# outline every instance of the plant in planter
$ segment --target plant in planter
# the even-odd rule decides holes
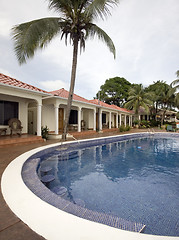
[[[46,125],[45,127],[42,126],[41,130],[42,138],[46,139],[47,140],[48,139],[48,135],[49,129]]]

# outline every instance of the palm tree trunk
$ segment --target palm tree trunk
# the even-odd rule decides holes
[[[69,94],[68,99],[66,112],[65,117],[64,127],[63,132],[62,139],[65,140],[66,140],[67,134],[67,128],[69,120],[71,108],[73,96],[75,84],[76,74],[77,64],[78,48],[78,40],[76,39],[74,40],[73,49],[73,58],[72,63],[71,80]]]

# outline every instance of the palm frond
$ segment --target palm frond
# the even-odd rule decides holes
[[[53,9],[57,12],[61,14],[63,14],[63,16],[70,17],[72,16],[72,1],[70,0],[49,0],[49,9],[53,10]]]
[[[175,86],[178,88],[179,86],[179,85],[176,84],[179,84],[179,79],[174,80],[171,84],[171,86]],[[178,86],[176,86],[176,85],[177,85]]]
[[[36,20],[18,25],[12,28],[12,35],[14,42],[15,48],[15,52],[18,60],[20,64],[25,63],[28,58],[32,58],[33,57],[36,50],[40,48],[44,48],[53,38],[54,36],[58,34],[60,30],[59,23],[61,19],[59,18],[45,18],[37,20]]]
[[[101,39],[106,44],[110,51],[111,52],[113,53],[115,59],[116,55],[116,52],[114,44],[110,37],[99,27],[96,25],[91,23],[89,29],[88,27],[86,38],[91,37],[93,39],[96,35],[100,41]]]
[[[110,8],[111,10],[113,6],[116,6],[119,2],[119,0],[92,0],[87,2],[89,2],[89,4],[87,8],[86,7],[85,14],[88,16],[93,16],[93,18],[98,18],[98,17],[102,19],[106,18],[107,16],[111,15]]]

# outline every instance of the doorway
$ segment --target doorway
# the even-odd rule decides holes
[[[63,108],[59,108],[59,131],[63,131],[64,121],[64,109]]]

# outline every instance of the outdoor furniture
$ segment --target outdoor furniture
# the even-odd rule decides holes
[[[167,128],[167,132],[170,131],[174,132],[176,130],[171,126],[173,125],[168,125]]]
[[[68,127],[69,131],[77,131],[78,127],[78,124],[69,124]]]
[[[6,134],[7,128],[0,128],[0,136],[3,132],[5,136]]]
[[[13,135],[13,133],[21,135],[21,132],[23,127],[21,125],[21,121],[15,118],[13,118],[9,120],[8,123],[10,130],[10,135]]]
[[[81,120],[81,130],[85,130],[86,122],[83,120]]]

